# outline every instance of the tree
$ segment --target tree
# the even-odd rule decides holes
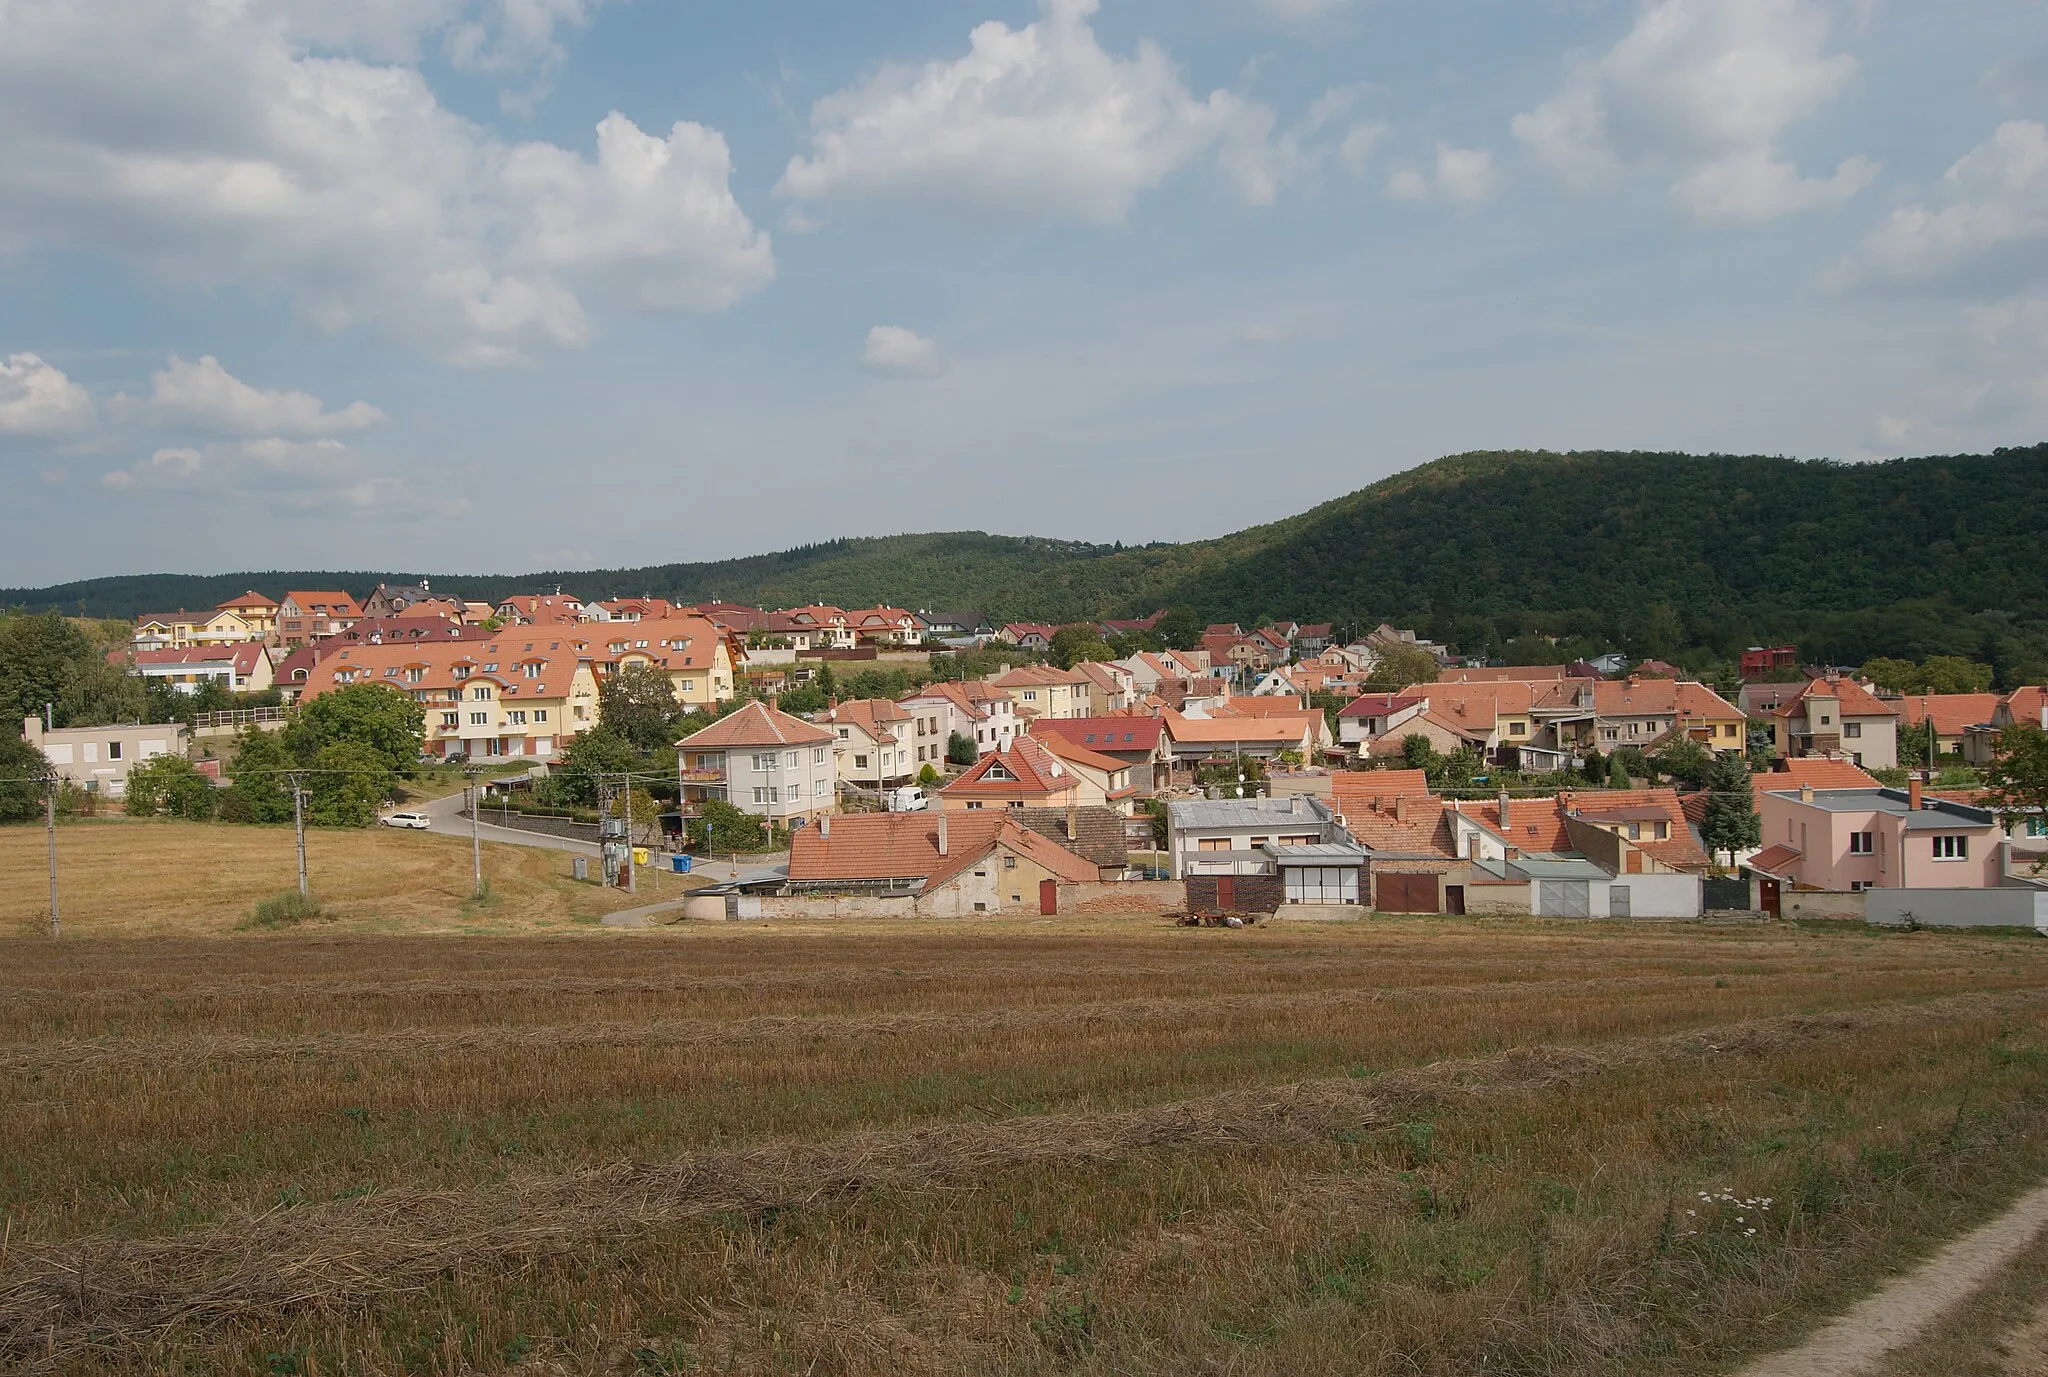
[[[572,738],[550,773],[559,783],[562,798],[587,807],[596,805],[600,775],[619,775],[631,772],[639,763],[630,743],[605,724]]]
[[[404,693],[380,683],[354,684],[303,702],[298,718],[285,733],[285,746],[301,763],[312,764],[328,747],[343,744],[360,745],[374,754],[391,774],[409,777],[416,767],[422,747],[424,720],[423,708]]]
[[[1736,852],[1758,846],[1761,840],[1761,820],[1754,809],[1754,792],[1751,772],[1743,757],[1733,754],[1714,758],[1708,763],[1704,777],[1708,798],[1701,830],[1702,839],[1711,854]]]
[[[368,743],[343,739],[320,749],[305,780],[308,794],[307,821],[320,827],[357,828],[373,825],[383,804],[389,799],[397,779],[384,754]]]
[[[1441,767],[1442,759],[1427,736],[1420,734],[1411,734],[1403,737],[1401,754],[1404,768],[1433,771]]]
[[[99,725],[148,721],[149,700],[144,681],[140,676],[129,673],[125,666],[110,663],[102,657],[95,656],[72,662],[68,682],[57,702],[57,717],[70,725]]]
[[[1070,669],[1086,661],[1114,660],[1117,654],[1092,626],[1064,626],[1052,633],[1052,660],[1062,669]]]
[[[1204,624],[1199,614],[1192,608],[1182,606],[1168,609],[1154,625],[1153,632],[1166,648],[1176,650],[1191,650],[1198,646],[1204,630]]]
[[[1902,766],[1914,767],[1928,765],[1934,760],[1938,739],[1931,720],[1924,720],[1917,724],[1902,724],[1896,729],[1897,757]]]
[[[693,848],[706,853],[757,853],[767,850],[768,838],[764,820],[723,800],[712,799],[704,804],[700,817],[688,821],[688,835]]]
[[[1991,665],[1973,661],[1961,656],[1935,655],[1924,661],[1920,670],[1921,691],[1937,694],[1981,693],[1990,690],[1995,672]]]
[[[1702,787],[1712,761],[1712,753],[1705,745],[1681,734],[1665,745],[1650,762],[1659,771],[1694,788]]]
[[[220,792],[218,815],[225,821],[271,825],[291,822],[294,815],[287,772],[297,764],[278,735],[249,725],[237,735],[229,786]]]
[[[43,753],[20,736],[0,730],[0,823],[21,822],[41,817],[44,809],[44,787],[41,782],[52,768]]]
[[[920,787],[929,789],[938,785],[942,782],[943,776],[933,764],[928,762],[919,769],[917,776],[917,783]]]
[[[1467,744],[1461,744],[1444,761],[1441,773],[1441,782],[1444,787],[1460,788],[1469,786],[1474,776],[1479,773],[1484,762],[1478,750]]]
[[[2032,724],[2016,724],[2000,731],[1994,760],[1984,773],[1985,801],[2009,828],[2018,818],[2048,819],[2048,732]]]
[[[1503,657],[1508,664],[1522,666],[1554,665],[1565,663],[1565,657],[1558,647],[1546,637],[1531,635],[1523,635],[1511,639],[1503,648]]]
[[[214,816],[217,804],[215,785],[182,755],[165,754],[133,766],[128,773],[124,806],[131,816],[165,815],[189,819],[209,819]]]
[[[643,751],[651,751],[676,741],[675,725],[682,713],[671,680],[667,674],[645,665],[628,665],[605,679],[599,688],[599,720],[602,726],[621,736]]]
[[[1920,692],[1921,677],[1919,667],[1911,661],[1887,657],[1877,657],[1867,660],[1862,667],[1861,673],[1880,688],[1899,693]]]
[[[0,711],[9,727],[17,731],[24,717],[43,715],[46,705],[62,704],[81,663],[96,657],[90,638],[69,621],[54,612],[39,616],[11,616],[0,619]],[[67,725],[68,719],[57,715],[55,725]]]
[[[1416,647],[1397,645],[1378,652],[1378,658],[1364,684],[1368,691],[1383,692],[1392,691],[1414,684],[1435,682],[1440,676],[1440,667],[1432,654]]]
[[[950,765],[972,766],[978,759],[978,749],[976,743],[960,731],[949,734],[945,757]]]

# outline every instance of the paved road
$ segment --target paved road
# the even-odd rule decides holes
[[[600,854],[596,843],[517,829],[499,827],[481,821],[477,829],[483,840],[568,852],[595,857]],[[459,793],[420,805],[416,810],[425,813],[431,820],[431,832],[468,838],[471,834],[471,822],[461,812],[464,797]],[[487,808],[483,817],[490,816]]]

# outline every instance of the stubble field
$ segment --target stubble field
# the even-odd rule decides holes
[[[551,938],[319,937],[0,944],[0,1369],[40,1372],[498,1373],[1711,1373],[1785,1343],[1869,1282],[1974,1222],[2048,1172],[2048,943],[1962,936],[1414,921],[1228,932],[1065,921],[814,929],[736,927]]]

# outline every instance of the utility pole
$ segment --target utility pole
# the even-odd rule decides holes
[[[61,937],[55,820],[59,779],[54,769],[46,777],[46,820],[50,897],[50,935],[53,940]]]
[[[623,812],[625,821],[626,841],[625,863],[627,868],[628,886],[629,893],[637,895],[637,868],[634,864],[634,858],[632,825],[631,774],[622,775],[624,786],[624,799]]]
[[[476,768],[472,766],[464,770],[469,780],[467,791],[468,810],[472,821],[472,839],[474,890],[475,897],[480,901],[483,897],[483,877],[481,867],[480,836],[478,818],[480,806],[476,782],[478,775]]]
[[[301,774],[294,771],[287,774],[292,789],[297,850],[298,880],[298,891],[303,898],[309,895],[303,810],[304,792],[301,786]]]

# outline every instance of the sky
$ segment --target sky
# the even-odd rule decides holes
[[[323,567],[485,572],[703,561],[851,535],[967,529],[1123,543],[1201,538],[1290,514],[1442,454],[1489,448],[1636,448],[1867,459],[2031,444],[2048,437],[2048,3],[2038,0],[438,0],[434,0],[0,0],[0,584],[31,586],[106,574]]]

